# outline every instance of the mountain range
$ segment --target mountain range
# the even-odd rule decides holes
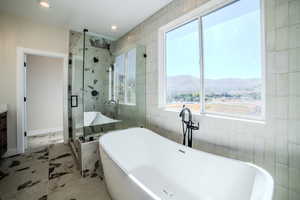
[[[233,93],[231,94],[238,93],[243,93],[256,92],[260,91],[261,85],[261,79],[243,79],[229,78],[227,79],[205,79],[205,88],[206,94],[213,93]],[[200,91],[200,79],[196,77],[187,75],[176,76],[168,77],[167,80],[168,91],[172,91],[172,94],[181,94],[196,93]]]

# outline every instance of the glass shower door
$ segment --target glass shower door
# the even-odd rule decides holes
[[[84,119],[83,112],[84,108],[83,99],[83,67],[82,69],[83,63],[83,59],[82,55],[71,55],[70,58],[72,61],[70,62],[71,66],[70,65],[71,70],[70,75],[71,79],[70,82],[70,87],[71,111],[72,127],[70,136],[72,139],[74,141],[79,138],[83,136]]]

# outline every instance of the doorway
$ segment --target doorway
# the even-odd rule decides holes
[[[26,54],[25,57],[26,62],[25,71],[26,80],[25,99],[25,122],[27,140],[26,151],[35,151],[51,144],[59,143],[63,142],[63,58],[55,58],[51,57]]]
[[[68,75],[67,56],[64,54],[49,52],[18,47],[17,50],[17,91],[18,97],[17,120],[17,153],[23,153],[26,151],[35,151],[53,143],[68,143],[68,113],[67,82]]]

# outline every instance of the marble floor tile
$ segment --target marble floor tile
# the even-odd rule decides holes
[[[27,199],[29,200],[34,199],[38,199],[43,195],[47,194],[48,190],[48,170],[49,166],[48,161],[48,148],[45,148],[41,151],[39,151],[11,157],[1,160],[0,167],[0,174],[3,174],[0,177],[0,200],[11,199]]]
[[[59,189],[56,191],[49,194],[48,199],[51,200],[61,199],[62,200],[68,200],[72,199],[81,200],[111,200],[111,199],[108,194],[105,186],[104,181],[101,180],[97,178],[93,178],[87,177],[89,178],[81,178],[76,181],[72,182],[68,185]]]
[[[69,146],[64,144],[59,144],[55,145],[50,146],[50,150],[49,170],[49,190],[54,192],[55,191],[56,191],[62,187],[64,187],[70,183],[78,180],[82,177],[81,176],[74,159]]]
[[[107,200],[111,200],[106,189],[105,183],[101,175],[87,175],[86,177],[82,177],[70,149],[69,145],[54,142],[55,144],[48,143],[48,144],[35,149],[35,151],[29,151],[24,154],[11,157],[0,160],[0,200],[68,200],[72,199],[77,200],[92,200],[96,199]],[[55,134],[52,138],[56,138]]]
[[[44,134],[45,135],[29,136],[27,137],[28,147],[27,151],[29,152],[33,152],[37,150],[38,149],[42,148],[51,144],[63,143],[63,132],[52,132],[54,133]]]

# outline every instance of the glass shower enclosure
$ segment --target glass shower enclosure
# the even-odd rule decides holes
[[[132,127],[144,127],[146,119],[145,100],[145,59],[146,59],[144,47],[138,45],[126,50],[121,50],[115,49],[113,54],[111,50],[114,42],[89,32],[86,29],[82,32],[70,31],[69,56],[69,133],[70,143],[76,158],[78,158],[82,172],[88,168],[84,163],[84,160],[91,159],[83,155],[83,151],[97,147],[99,137],[110,131]],[[86,156],[92,152],[84,152]],[[98,157],[94,155],[94,160]]]

